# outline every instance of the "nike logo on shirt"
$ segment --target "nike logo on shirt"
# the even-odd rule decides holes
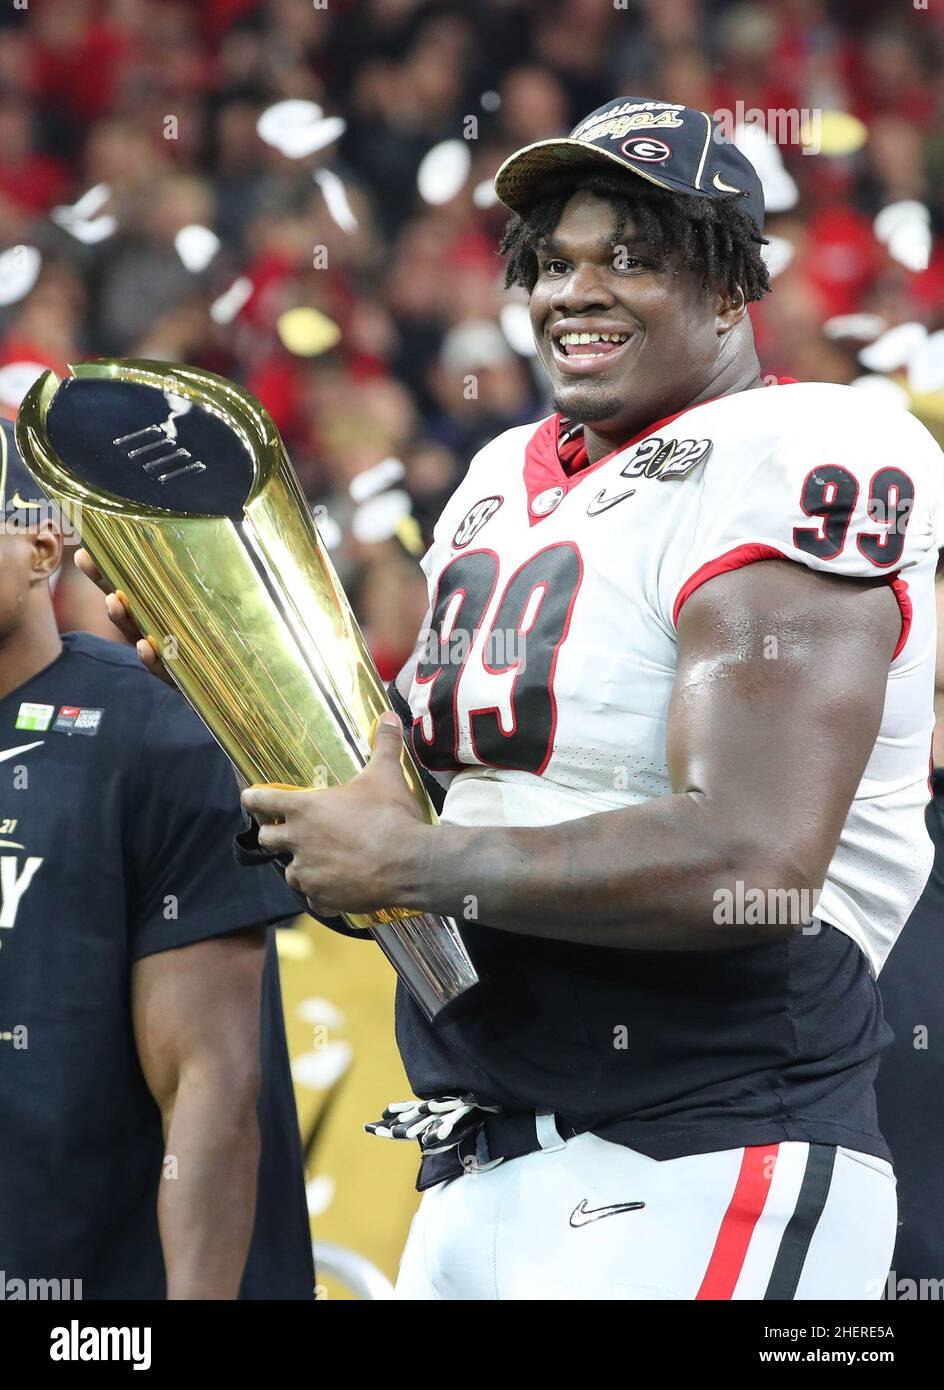
[[[0,762],[5,761],[19,754],[41,746],[44,740],[40,740],[29,743],[0,751]]]
[[[645,1207],[645,1203],[640,1201],[612,1204],[592,1209],[587,1208],[587,1199],[582,1199],[570,1216],[569,1224],[575,1228],[585,1225],[592,1221],[623,1212],[641,1209]]]

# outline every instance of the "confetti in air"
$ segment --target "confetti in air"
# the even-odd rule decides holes
[[[313,178],[322,191],[328,211],[337,225],[346,232],[351,233],[358,231],[359,223],[350,205],[344,184],[340,177],[329,169],[319,169],[313,172]]]
[[[220,249],[220,240],[212,230],[199,224],[192,224],[182,227],[177,233],[175,239],[175,248],[181,261],[187,270],[193,273],[199,273],[206,269]]]
[[[254,287],[251,278],[240,275],[229,288],[214,301],[210,308],[210,317],[215,323],[224,325],[233,321],[252,296]]]
[[[461,191],[467,181],[471,165],[471,157],[467,141],[455,139],[442,142],[433,147],[422,160],[417,175],[417,186],[424,201],[431,205],[441,205],[449,202]]]
[[[20,244],[10,248],[0,254],[0,305],[5,306],[19,302],[31,291],[37,280],[42,263],[41,253],[36,247]]]
[[[256,128],[260,139],[291,159],[300,159],[319,151],[337,140],[346,130],[346,122],[341,117],[326,117],[319,103],[300,99],[291,99],[279,102],[267,108],[259,117]]]

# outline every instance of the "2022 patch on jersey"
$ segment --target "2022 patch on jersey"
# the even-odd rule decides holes
[[[656,424],[600,461],[571,474],[562,465],[559,416],[507,431],[481,450],[445,508],[423,562],[430,593],[429,631],[410,691],[415,752],[429,769],[454,772],[442,819],[464,825],[543,825],[631,805],[672,792],[666,757],[666,717],[675,677],[678,615],[692,592],[719,573],[766,559],[786,559],[822,572],[866,579],[887,576],[901,608],[901,634],[890,668],[880,732],[844,827],[817,912],[856,940],[877,972],[926,881],[933,855],[923,821],[932,726],[935,641],[934,584],[941,491],[941,450],[915,418],[845,386],[794,383],[747,391],[703,403]]]

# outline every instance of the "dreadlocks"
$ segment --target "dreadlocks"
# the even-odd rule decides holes
[[[606,172],[579,172],[569,174],[548,184],[547,191],[522,214],[513,214],[505,226],[499,251],[508,258],[505,275],[505,287],[522,286],[531,292],[537,279],[537,247],[554,232],[566,204],[576,192],[587,191],[614,204],[619,222],[611,240],[615,250],[623,240],[626,220],[631,217],[635,235],[658,247],[670,248],[677,263],[700,270],[707,288],[733,295],[740,286],[747,303],[759,300],[770,288],[767,270],[760,254],[760,244],[754,222],[737,208],[735,200],[719,200],[674,194]]]

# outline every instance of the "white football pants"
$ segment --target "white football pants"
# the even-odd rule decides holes
[[[897,1225],[896,1181],[888,1162],[840,1147],[793,1142],[734,1149],[659,1161],[586,1133],[562,1142],[552,1127],[550,1147],[483,1171],[471,1171],[424,1193],[402,1257],[396,1295],[398,1299],[517,1300],[729,1300],[880,1299],[891,1262]]]

